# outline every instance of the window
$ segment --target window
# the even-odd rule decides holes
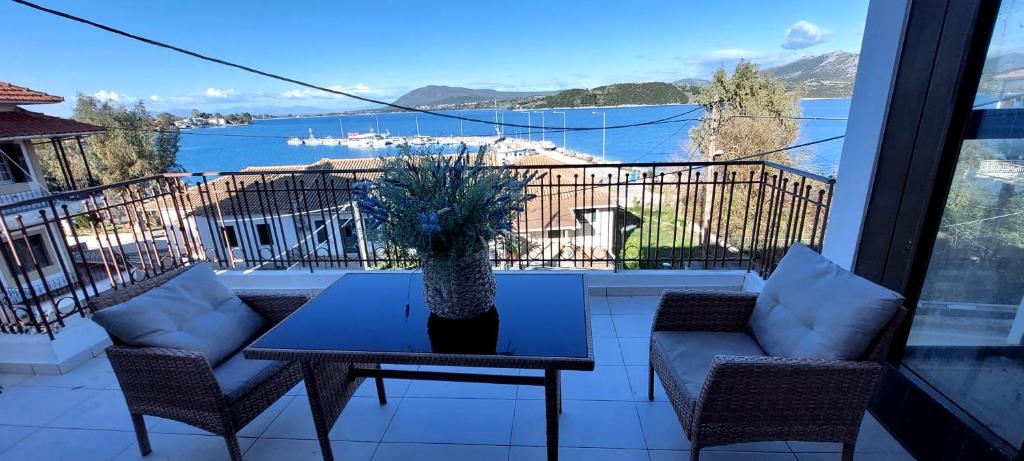
[[[581,224],[594,223],[596,220],[596,210],[576,210],[576,215],[577,221]]]
[[[0,143],[0,183],[19,182],[25,182],[25,176],[22,170],[24,163],[24,153],[20,144],[16,143]]]
[[[314,220],[314,227],[316,238],[318,244],[322,243],[326,243],[329,239],[329,234],[324,220]]]
[[[236,232],[234,226],[228,225],[221,228],[226,241],[228,247],[238,247],[238,241]]]
[[[354,236],[353,226],[350,223],[342,228],[342,245],[346,253],[356,253],[357,251],[356,243],[357,243],[356,239]]]
[[[0,183],[4,183],[13,182],[13,178],[10,169],[10,167],[7,161],[0,161]]]
[[[26,239],[22,238],[15,238],[14,245],[17,251],[18,258],[23,266],[28,270],[32,270],[36,269],[36,261],[42,267],[51,266],[52,260],[44,242],[42,234],[36,234],[28,236],[26,244]],[[13,266],[14,260],[11,256],[8,243],[3,241],[2,246],[3,255]],[[27,249],[31,247],[31,254]]]
[[[256,224],[256,229],[258,240],[260,245],[273,245],[273,239],[270,226],[269,224]]]

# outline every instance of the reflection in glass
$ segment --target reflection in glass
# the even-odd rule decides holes
[[[481,315],[465,319],[449,319],[432,314],[428,317],[427,326],[432,352],[448,354],[470,354],[493,355],[497,353],[497,345],[500,321],[497,309],[493,307]]]
[[[966,411],[1013,445],[1018,446],[1024,438],[1024,385],[1024,264],[1024,154],[1024,140],[966,140],[963,145],[930,263],[921,299],[918,304],[904,363]]]

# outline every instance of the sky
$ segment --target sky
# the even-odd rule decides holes
[[[555,90],[598,86],[611,83],[706,78],[719,66],[731,67],[742,58],[766,67],[836,50],[859,52],[868,0],[665,1],[448,1],[302,2],[181,0],[172,2],[37,0],[40,4],[153,39],[302,80],[390,102],[413,88],[431,84],[507,90]],[[34,108],[55,115],[69,115],[76,93],[88,94],[126,104],[142,100],[151,111],[183,112],[195,108],[209,112],[287,112],[336,111],[363,108],[368,104],[255,75],[160,49],[5,1],[0,1],[0,43],[5,43],[0,80],[65,97],[66,103]]]

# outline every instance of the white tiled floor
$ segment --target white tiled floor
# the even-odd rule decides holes
[[[372,381],[360,388],[329,435],[336,458],[341,461],[435,460],[510,461],[545,460],[545,429],[541,388],[522,386],[387,380],[388,405],[378,405]],[[560,423],[560,459],[571,461],[687,461],[689,444],[660,385],[656,386],[656,401],[646,399],[648,335],[657,299],[649,297],[596,297],[591,299],[597,366],[594,372],[563,372],[564,411]],[[153,450],[145,459],[139,455],[127,410],[108,362],[101,356],[63,376],[0,375],[0,461],[43,460],[228,460],[223,439],[183,424],[157,418],[147,418]],[[298,386],[240,432],[240,444],[246,460],[322,460],[303,387]],[[703,460],[839,460],[839,445],[792,442],[770,442],[709,448],[702,453]],[[912,459],[874,419],[866,416],[855,458],[862,460],[907,460]],[[485,373],[503,370],[472,370]]]

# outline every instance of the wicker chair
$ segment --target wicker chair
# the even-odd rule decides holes
[[[900,308],[879,333],[860,361],[843,361],[756,356],[716,355],[697,396],[673,375],[667,355],[671,354],[651,342],[648,397],[654,400],[654,373],[658,375],[692,445],[691,460],[698,460],[701,448],[744,442],[783,440],[843,443],[842,460],[851,460],[862,419],[871,398],[893,335],[906,314],[906,309]],[[665,291],[658,307],[652,327],[652,334],[661,331],[723,332],[745,333],[757,298],[757,293],[701,290]]]
[[[179,421],[224,437],[232,460],[242,460],[236,433],[259,415],[302,380],[302,371],[299,362],[291,362],[241,395],[229,396],[223,392],[205,355],[198,352],[167,348],[127,346],[111,335],[114,345],[107,348],[106,352],[124,395],[136,432],[140,452],[144,456],[152,452],[143,414]],[[325,362],[316,365],[320,394],[334,397],[323,402],[322,415],[334,422],[363,379],[350,376],[350,364]],[[241,295],[243,302],[267,320],[270,325],[278,323],[307,301],[306,296],[284,295]],[[107,291],[89,299],[92,309],[98,310],[118,304],[159,286],[192,266],[188,266],[168,271],[124,288]]]

